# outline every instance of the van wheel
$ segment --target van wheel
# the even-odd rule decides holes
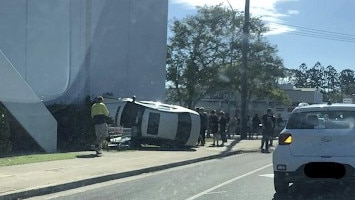
[[[274,174],[274,186],[276,193],[278,193],[283,194],[288,192],[289,184],[289,182],[285,181],[284,177],[276,174]]]

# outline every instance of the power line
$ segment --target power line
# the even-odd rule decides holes
[[[322,39],[337,41],[353,43],[355,43],[355,38],[350,39],[338,37],[330,36],[320,35],[307,33],[301,32],[287,32],[287,34],[302,36],[315,38]]]
[[[332,34],[339,35],[348,36],[355,37],[355,34],[348,34],[336,32],[324,30],[319,29],[309,28],[306,27],[293,25],[281,23],[274,23],[277,24],[286,26],[298,28],[302,29],[315,31],[318,32],[323,32]]]
[[[280,23],[276,23],[274,24],[291,27],[298,28],[294,31],[287,32],[287,34],[302,36],[306,37],[310,37],[314,38],[330,40],[337,41],[353,43],[355,43],[355,35],[353,34],[348,34],[323,30],[311,28],[308,28],[300,26],[286,24]]]

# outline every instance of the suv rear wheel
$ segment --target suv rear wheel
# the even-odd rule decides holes
[[[276,174],[274,174],[274,186],[276,193],[287,193],[288,191],[289,183],[285,180],[283,176]]]

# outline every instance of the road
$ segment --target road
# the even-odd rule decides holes
[[[291,186],[289,195],[282,195],[275,194],[273,186],[273,175],[271,161],[272,154],[251,153],[248,153],[219,159],[212,160],[166,170],[108,182],[43,196],[30,198],[34,200],[52,199],[59,200],[92,200],[96,199],[117,200],[145,200],[149,199],[156,200],[176,199],[189,200],[213,200],[217,199],[256,200],[289,200],[300,199],[304,200],[319,199],[353,199],[355,192],[351,192],[351,187],[346,187],[339,185],[307,185]]]

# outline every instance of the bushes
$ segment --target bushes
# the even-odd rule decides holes
[[[63,151],[75,151],[88,150],[92,147],[89,146],[94,143],[95,140],[94,127],[91,120],[90,111],[92,102],[88,99],[82,104],[72,104],[68,105],[60,104],[55,104],[48,107],[48,108],[53,115],[57,121],[58,125],[58,134],[57,138],[58,144],[58,150]]]
[[[6,109],[1,103],[0,106],[0,146],[0,155],[6,155],[11,152],[12,148],[12,144],[10,138],[11,137],[10,128],[7,110]]]
[[[57,121],[58,128],[57,129],[57,143],[58,151],[66,152],[69,151],[79,151],[91,149],[91,144],[95,142],[94,126],[91,119],[90,112],[92,103],[88,97],[85,102],[81,104],[71,104],[67,105],[63,104],[54,104],[47,107]],[[19,154],[27,154],[37,152],[44,152],[41,148],[27,132],[7,110],[0,102],[0,156]]]
[[[0,147],[1,156],[12,154],[10,155],[16,155],[27,154],[37,152],[43,152],[43,150],[31,136],[27,132],[10,112],[0,103],[1,116],[4,116],[1,121],[2,121],[2,125],[0,133],[1,134]]]

